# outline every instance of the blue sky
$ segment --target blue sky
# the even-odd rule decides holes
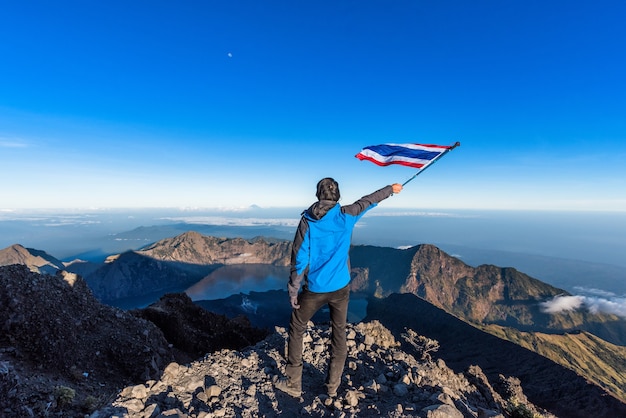
[[[463,144],[406,186],[404,192],[384,203],[387,207],[579,210],[626,211],[626,25],[626,3],[619,1],[231,1],[7,1],[0,15],[0,209],[26,208],[154,207],[305,207],[314,200],[315,182],[328,175],[338,179],[345,204],[384,185],[409,179],[415,171],[405,167],[380,167],[353,157],[364,146],[389,142],[451,144],[458,140]]]

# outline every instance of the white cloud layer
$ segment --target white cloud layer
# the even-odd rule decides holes
[[[557,313],[564,311],[570,311],[579,309],[583,305],[584,301],[584,297],[580,296],[561,296],[559,295],[550,300],[541,303],[542,310],[543,312],[552,314]]]
[[[585,308],[592,313],[598,313],[611,314],[626,318],[626,297],[622,296],[618,296],[612,293],[597,289],[589,289],[577,287],[576,290],[582,293],[587,293],[587,295],[561,296],[555,296],[553,299],[540,303],[542,311],[551,314]]]
[[[201,224],[227,226],[278,226],[297,227],[300,219],[296,218],[241,218],[231,217],[209,216],[187,216],[185,217],[166,217],[162,219],[191,224]]]
[[[601,298],[591,298],[587,297],[585,301],[585,304],[591,312],[596,313],[607,313],[616,315],[626,319],[626,298],[622,297],[622,298],[605,299]]]

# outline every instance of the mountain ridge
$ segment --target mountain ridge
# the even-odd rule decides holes
[[[559,332],[586,330],[614,344],[626,345],[626,321],[615,315],[590,313],[584,310],[546,314],[539,304],[559,295],[570,295],[567,291],[549,285],[513,269],[489,265],[473,267],[429,244],[422,244],[406,249],[369,246],[353,246],[350,251],[352,274],[352,291],[380,296],[398,292],[413,293],[471,322],[511,326],[524,331]],[[110,303],[115,300],[150,293],[181,291],[199,281],[221,265],[255,263],[287,266],[290,258],[290,242],[257,237],[252,239],[206,237],[192,230],[174,237],[158,241],[139,250],[126,252],[109,258],[109,262],[98,265],[91,263],[72,263],[60,268],[82,275],[100,300]],[[32,250],[32,259],[20,262],[39,272],[44,263],[48,273],[56,264],[41,260],[54,258],[42,251]],[[0,251],[0,264],[6,264],[7,254],[14,246]],[[25,249],[19,245],[23,258]],[[370,283],[369,276],[375,277]]]
[[[510,268],[487,265],[472,267],[429,244],[421,244],[407,249],[367,246],[353,246],[350,250],[352,279],[351,284],[352,291],[380,297],[393,293],[413,293],[470,322],[514,327],[522,331],[569,332],[580,329],[590,332],[614,344],[626,345],[626,321],[615,315],[589,312],[585,310],[545,313],[540,305],[552,298],[569,293]],[[289,264],[291,243],[281,240],[206,237],[196,232],[190,231],[171,238],[159,241],[136,251],[129,251],[109,258],[109,262],[96,266],[90,263],[72,263],[61,268],[82,275],[100,300],[111,302],[118,299],[151,293],[181,291],[204,278],[212,271],[226,264],[258,263],[285,266]],[[33,250],[29,256],[26,249],[16,245],[0,251],[0,264],[6,264],[17,247],[23,259],[17,261],[37,271],[41,265],[52,266],[43,256],[54,259],[43,251]]]
[[[394,293],[409,293],[414,294],[463,319],[476,324],[495,324],[517,328],[523,331],[536,331],[557,333],[583,329],[615,344],[626,345],[626,320],[615,315],[580,311],[564,311],[556,313],[542,312],[541,304],[557,296],[570,295],[567,291],[552,286],[509,267],[504,268],[491,265],[469,266],[459,259],[451,256],[433,245],[422,244],[406,249],[394,249],[369,246],[353,246],[350,254],[353,271],[354,291],[364,291],[375,296],[384,296]],[[375,283],[370,283],[369,276],[375,277]],[[373,255],[380,251],[380,258]]]
[[[84,273],[84,278],[90,285],[99,299],[111,304],[117,299],[130,298],[150,293],[157,295],[154,299],[158,299],[158,292],[179,292],[204,278],[211,272],[223,265],[244,264],[268,264],[280,266],[288,266],[290,259],[290,245],[288,241],[262,237],[254,237],[250,239],[206,236],[194,231],[188,231],[173,237],[164,239],[135,250],[109,256],[105,262],[98,265],[91,263],[73,263],[66,266],[67,270],[79,274]]]
[[[487,325],[491,324],[518,328],[522,331],[535,327],[553,333],[572,332],[591,322],[598,334],[604,333],[614,340],[624,337],[623,320],[614,316],[572,312],[554,315],[541,312],[540,303],[548,298],[567,293],[513,269],[489,265],[471,267],[431,245],[423,244],[406,249],[368,246],[355,246],[351,247],[352,275],[352,291],[376,297],[387,297],[398,292],[410,292],[470,323]],[[251,259],[240,255],[257,251],[255,261],[286,263],[291,243],[279,240],[271,243],[260,238],[251,241],[242,239],[204,238],[201,234],[189,232],[167,240],[163,240],[136,251],[124,253],[95,272],[106,272],[94,286],[93,277],[85,280],[98,292],[105,292],[112,288],[141,292],[174,284],[180,287],[197,280],[211,268],[219,268],[220,264],[193,264],[203,260],[228,260],[232,262]],[[115,297],[122,297],[123,293],[110,293]],[[619,365],[614,363],[615,370],[622,370]]]
[[[59,270],[63,270],[65,266],[61,261],[55,258],[44,251],[30,248],[26,248],[20,244],[15,244],[0,251],[0,266],[4,265],[19,264],[28,266],[31,271],[53,274]]]

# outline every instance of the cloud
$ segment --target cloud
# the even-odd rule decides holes
[[[584,308],[593,313],[611,314],[626,318],[626,297],[620,296],[616,296],[615,294],[597,289],[591,289],[579,288],[587,293],[596,293],[591,296],[586,295],[564,296],[560,295],[555,297],[550,300],[540,303],[542,311],[546,313],[555,314],[560,312],[578,310]]]
[[[12,210],[8,210],[0,209],[0,222],[25,222],[29,223],[34,227],[61,227],[68,226],[101,224],[103,222],[88,215],[61,215],[57,216],[33,215],[24,215]]]
[[[540,303],[543,312],[552,314],[557,313],[564,311],[570,311],[579,309],[583,305],[584,301],[584,296],[565,296],[557,295],[551,300]]]
[[[241,218],[231,217],[209,216],[188,216],[184,217],[166,217],[161,219],[192,224],[215,225],[224,226],[278,226],[297,227],[300,219],[288,218]]]
[[[415,245],[403,245],[396,247],[396,248],[400,250],[404,250],[412,248]]]
[[[587,297],[585,300],[585,304],[592,313],[600,313],[613,314],[621,317],[626,319],[626,299],[625,297],[609,299],[599,298],[598,297],[594,298]]]

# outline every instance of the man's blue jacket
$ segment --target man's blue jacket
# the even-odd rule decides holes
[[[320,200],[309,207],[302,215],[293,243],[291,261],[291,271],[288,286],[290,297],[297,296],[302,282],[309,291],[319,293],[331,292],[344,288],[350,281],[349,253],[353,228],[358,220],[370,209],[374,207],[381,201],[392,195],[392,187],[389,185],[369,195],[363,197],[352,204],[343,206],[334,201]]]

